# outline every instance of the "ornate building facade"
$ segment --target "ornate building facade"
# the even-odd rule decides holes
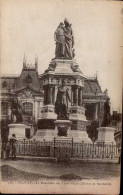
[[[31,120],[37,121],[37,120],[39,117],[40,111],[40,107],[43,103],[43,92],[41,87],[38,73],[37,68],[37,60],[35,60],[35,62],[34,66],[31,66],[24,61],[23,63],[23,67],[22,71],[20,75],[6,75],[2,76],[1,80],[1,85],[2,91],[1,96],[1,110],[2,118],[6,118],[11,119],[11,115],[10,100],[11,97],[17,97],[23,109],[23,120],[26,121],[33,121]]]
[[[26,121],[31,120],[29,121],[34,121],[38,124],[38,128],[44,128],[52,129],[54,124],[53,122],[56,118],[56,115],[54,111],[54,107],[56,96],[57,89],[53,88],[60,84],[59,83],[60,74],[63,70],[65,72],[64,77],[67,87],[71,89],[69,91],[72,102],[69,106],[70,108],[70,121],[76,119],[80,117],[80,121],[82,116],[80,113],[85,112],[86,120],[89,122],[96,120],[99,122],[100,127],[103,119],[104,109],[104,103],[107,98],[107,90],[103,92],[102,91],[98,81],[97,77],[90,78],[82,75],[79,69],[78,65],[74,61],[74,66],[70,65],[69,66],[70,62],[68,61],[69,70],[63,69],[63,65],[64,64],[60,65],[60,60],[52,60],[48,68],[43,74],[39,75],[38,72],[38,62],[36,58],[34,66],[27,64],[25,60],[23,62],[23,67],[20,75],[3,75],[1,78],[1,119],[7,119],[5,118],[11,119],[11,115],[10,98],[13,97],[17,97],[23,109],[23,120]],[[75,124],[79,126],[79,123],[73,122],[73,129]],[[54,77],[54,71],[57,72]],[[67,76],[67,71],[70,73]],[[57,68],[55,67],[57,62]],[[42,119],[45,119],[42,123]],[[72,78],[74,74],[74,79]],[[48,121],[50,118],[50,122]]]

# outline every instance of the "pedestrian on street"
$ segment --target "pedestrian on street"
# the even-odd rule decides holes
[[[15,134],[12,134],[12,138],[11,136],[10,140],[11,152],[12,160],[16,160],[17,148],[17,143],[18,141]]]
[[[2,145],[2,158],[5,159],[6,159],[6,145],[5,141]]]
[[[8,160],[10,156],[10,143],[8,139],[7,140],[7,141],[5,145],[6,155],[6,159]]]

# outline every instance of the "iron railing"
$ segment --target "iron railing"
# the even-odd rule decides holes
[[[31,156],[44,157],[42,156],[50,157],[50,148],[51,148],[53,144],[52,142],[44,141],[46,140],[42,141],[29,140],[23,139],[25,140],[19,140],[17,144],[17,155],[20,156]]]
[[[73,138],[71,141],[60,142],[54,139],[54,146],[51,151],[53,150],[53,152],[51,152],[51,155],[55,157],[75,158],[86,159],[117,159],[119,155],[119,150],[117,146],[112,143],[107,145],[103,142],[101,143],[97,143],[89,144],[82,142],[74,142]]]
[[[117,159],[119,156],[119,151],[118,146],[117,146],[113,143],[107,145],[103,143],[104,142],[97,144],[99,143],[88,144],[83,142],[74,142],[74,140],[73,139],[66,141],[58,141],[55,137],[53,141],[49,141],[43,140],[44,141],[30,140],[25,139],[17,141],[17,156],[28,156],[47,157],[53,157],[57,158],[61,157],[68,158],[90,159]]]

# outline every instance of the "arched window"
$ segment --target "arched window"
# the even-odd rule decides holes
[[[33,114],[33,104],[29,102],[25,102],[24,104],[23,102],[23,112],[25,115],[32,116]]]

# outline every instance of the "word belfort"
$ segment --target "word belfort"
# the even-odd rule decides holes
[[[12,124],[17,124],[19,128],[14,128],[14,126],[11,126],[10,133],[15,133],[18,138],[30,138],[51,140],[55,137],[60,136],[68,137],[72,137],[75,139],[73,140],[89,142],[91,141],[88,137],[86,131],[86,127],[90,121],[94,121],[95,120],[99,122],[99,126],[101,126],[103,120],[104,108],[104,104],[107,100],[108,96],[106,91],[108,90],[102,91],[98,81],[97,77],[92,77],[84,76],[75,58],[74,40],[74,36],[72,26],[66,18],[64,22],[60,22],[54,34],[56,45],[55,52],[55,56],[50,62],[48,67],[43,74],[38,74],[38,58],[35,58],[34,64],[28,64],[25,55],[23,61],[23,67],[20,75],[4,75],[1,77],[2,83],[2,120],[8,120]],[[58,120],[62,120],[67,125],[63,128],[59,128],[63,125],[59,126]],[[37,131],[35,130],[34,125],[37,125]],[[63,129],[62,133],[60,129]],[[32,125],[26,125],[28,124],[33,124]],[[68,121],[72,123],[66,122]]]

